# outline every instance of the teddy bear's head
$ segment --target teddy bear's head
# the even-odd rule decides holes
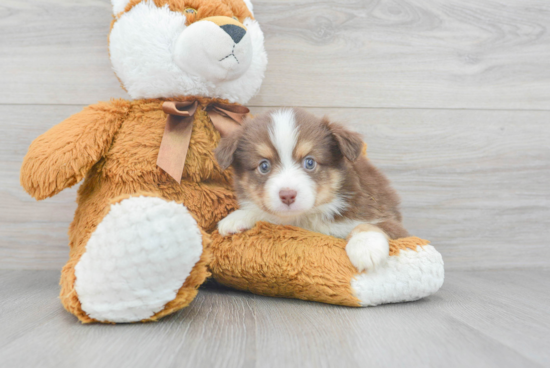
[[[233,102],[246,103],[260,88],[267,62],[263,33],[253,16],[251,0],[112,0],[114,18],[109,39],[110,58],[114,69],[123,86],[133,99],[185,96],[201,96],[223,98]]]

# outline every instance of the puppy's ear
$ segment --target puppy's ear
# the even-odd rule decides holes
[[[241,136],[241,129],[233,132],[228,136],[221,139],[219,145],[214,151],[215,157],[222,170],[226,170],[233,162],[235,152],[238,146],[239,140]]]
[[[351,131],[341,125],[336,123],[331,123],[325,116],[322,121],[327,125],[336,141],[341,152],[347,159],[351,161],[356,161],[360,157],[364,143],[360,134],[356,132]]]

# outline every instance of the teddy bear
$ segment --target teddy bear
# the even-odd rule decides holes
[[[64,307],[82,322],[120,323],[154,321],[189,305],[206,279],[210,277],[224,285],[268,296],[288,297],[349,306],[364,306],[418,299],[434,293],[443,283],[443,261],[435,248],[419,238],[400,239],[391,243],[390,259],[385,268],[373,273],[358,273],[345,254],[345,241],[297,228],[261,223],[247,232],[224,238],[216,231],[217,223],[238,207],[232,187],[231,172],[223,171],[215,160],[213,152],[222,137],[237,128],[248,111],[243,105],[259,91],[267,63],[263,35],[249,0],[112,0],[113,18],[109,39],[109,52],[114,72],[132,100],[116,99],[91,105],[52,128],[32,142],[21,168],[21,184],[28,193],[40,201],[82,181],[77,194],[77,209],[69,229],[69,260],[62,270],[60,299]]]

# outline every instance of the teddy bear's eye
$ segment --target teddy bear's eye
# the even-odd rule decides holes
[[[233,19],[239,21],[239,20],[236,16],[232,16]]]
[[[194,15],[198,14],[197,13],[197,10],[193,8],[186,8],[184,11],[185,14]]]

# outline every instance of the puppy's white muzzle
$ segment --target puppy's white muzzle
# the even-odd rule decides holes
[[[316,183],[296,165],[293,165],[273,174],[266,184],[267,200],[265,204],[271,211],[279,216],[285,217],[289,216],[291,217],[299,215],[309,211],[314,207],[316,195]],[[285,200],[284,192],[292,192],[292,201]]]
[[[222,15],[203,19],[188,26],[178,37],[174,46],[174,61],[178,67],[187,72],[194,73],[214,83],[237,79],[244,74],[250,66],[253,55],[253,51],[250,36],[245,26],[233,19]]]

